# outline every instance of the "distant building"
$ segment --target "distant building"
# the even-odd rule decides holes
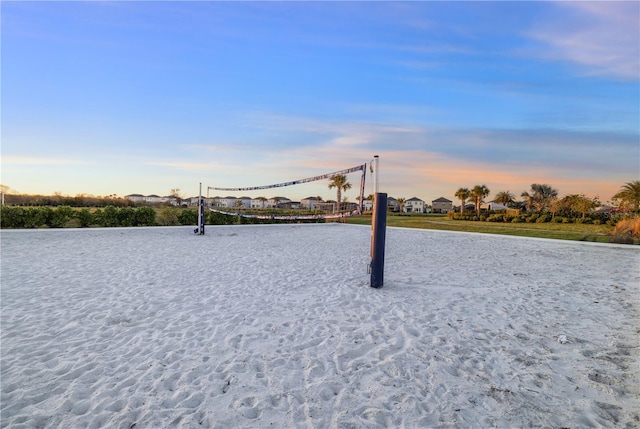
[[[496,203],[495,201],[489,201],[491,202],[487,203],[486,207],[489,211],[506,210],[510,208],[500,203]],[[481,208],[485,208],[484,206],[481,206]]]
[[[387,199],[387,203],[388,209],[394,212],[400,211],[399,210],[399,205],[396,199],[392,197],[388,197]]]
[[[305,197],[307,198],[303,198],[300,202],[300,207],[304,209],[313,210],[320,210],[324,209],[327,203],[322,200],[321,198],[313,197]]]
[[[174,205],[178,205],[178,199],[173,196],[163,196],[163,197],[153,194],[146,196],[139,194],[131,194],[124,197],[124,198],[136,203],[144,203],[151,204],[166,203]]]
[[[447,213],[451,211],[453,207],[452,201],[442,197],[439,198],[432,201],[432,212],[435,213]]]
[[[405,201],[404,206],[404,212],[409,213],[423,213],[424,211],[424,201],[416,197],[413,197]]]

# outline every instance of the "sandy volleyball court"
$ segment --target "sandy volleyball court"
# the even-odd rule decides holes
[[[573,427],[640,427],[640,248],[636,247],[388,228],[384,289],[370,289],[366,266],[369,261],[370,227],[324,224],[208,227],[206,236],[194,236],[191,228],[155,228],[1,231],[1,427],[14,428],[192,428],[269,427],[286,428]]]

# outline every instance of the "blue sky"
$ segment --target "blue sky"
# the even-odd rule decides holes
[[[136,193],[164,195],[177,186],[186,197],[197,194],[199,181],[205,186],[240,187],[283,182],[347,168],[380,156],[380,190],[396,197],[418,197],[428,201],[443,196],[453,200],[456,189],[485,183],[493,193],[508,190],[518,196],[533,183],[549,183],[562,195],[582,193],[607,201],[624,183],[640,179],[640,2],[45,2],[2,2],[2,184],[17,192],[108,195]]]

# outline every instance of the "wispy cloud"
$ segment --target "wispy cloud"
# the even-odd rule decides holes
[[[622,134],[535,129],[465,129],[386,123],[328,120],[299,117],[274,116],[267,121],[272,130],[278,130],[284,134],[296,135],[300,141],[315,141],[314,145],[300,145],[264,154],[265,159],[277,160],[281,175],[285,170],[289,176],[284,179],[324,172],[328,169],[346,168],[367,161],[375,154],[380,155],[384,166],[383,177],[391,194],[404,193],[420,196],[437,189],[448,189],[452,194],[458,187],[484,183],[497,192],[508,189],[516,193],[527,190],[531,183],[550,183],[559,187],[562,193],[589,193],[608,197],[626,180],[631,180],[637,173],[637,166],[633,160],[638,158],[637,137]]]
[[[546,17],[545,22],[540,22],[529,32],[530,36],[546,45],[545,52],[539,54],[550,59],[573,62],[586,68],[588,74],[613,76],[619,78],[637,80],[640,75],[640,3],[634,1],[628,2],[563,2],[556,2],[557,7],[565,10],[557,17]]]
[[[96,163],[91,161],[77,159],[61,158],[37,157],[32,156],[10,155],[3,155],[1,160],[2,166],[21,165],[38,165],[63,166],[67,165],[71,166],[86,165],[91,165]]]

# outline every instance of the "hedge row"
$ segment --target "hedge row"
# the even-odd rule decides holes
[[[553,216],[548,213],[528,213],[516,215],[497,213],[481,213],[479,217],[475,214],[465,213],[463,214],[451,212],[447,216],[455,220],[481,221],[494,222],[517,223],[548,223],[546,222],[559,223],[595,224],[597,225],[605,223],[615,226],[616,220],[606,215],[602,215],[594,214],[590,217],[573,217]]]
[[[149,207],[134,208],[130,207],[119,208],[112,206],[108,206],[103,209],[99,209],[92,212],[87,208],[75,210],[68,206],[60,206],[54,209],[50,207],[23,207],[1,206],[0,211],[0,224],[2,228],[38,228],[42,227],[59,228],[67,226],[83,227],[100,226],[108,227],[125,226],[147,226],[156,225],[156,213],[154,209]]]
[[[50,207],[28,207],[0,206],[0,227],[5,228],[36,228],[47,227],[51,228],[74,227],[112,227],[153,226],[196,225],[198,216],[196,209],[182,209],[171,207],[164,208],[158,211],[150,207],[141,207],[137,208],[108,206],[103,209],[92,211],[87,208],[76,210],[68,206],[60,206],[54,209]],[[245,218],[237,216],[224,215],[216,212],[205,212],[205,223],[211,225],[254,224],[291,223],[285,220]],[[308,220],[307,222],[323,222],[323,220]]]

